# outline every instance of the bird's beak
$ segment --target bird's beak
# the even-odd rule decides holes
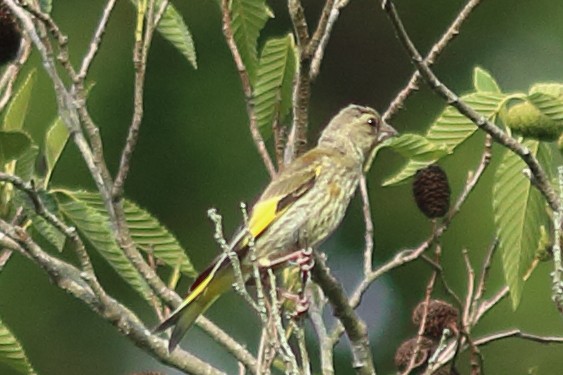
[[[382,122],[377,139],[378,143],[382,142],[387,139],[398,135],[399,134],[397,130],[396,130],[391,126],[385,122]]]

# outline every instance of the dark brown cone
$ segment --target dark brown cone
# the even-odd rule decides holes
[[[21,34],[18,26],[14,19],[14,18],[8,7],[4,4],[3,0],[0,0],[0,66],[16,58],[18,53],[21,41]]]
[[[447,176],[443,169],[437,165],[433,164],[416,172],[413,183],[413,194],[418,207],[428,218],[433,218],[442,217],[448,212],[450,203],[450,189]]]
[[[408,368],[411,358],[414,354],[418,337],[414,337],[403,342],[398,348],[395,353],[394,361],[398,370],[402,372]],[[428,360],[429,360],[436,345],[431,339],[425,337],[421,337],[420,344],[416,359],[414,363],[413,369],[425,367]]]
[[[436,340],[440,339],[445,328],[448,328],[455,336],[459,332],[457,322],[459,314],[458,310],[447,302],[435,299],[429,301],[429,304],[425,327],[423,335]],[[412,320],[415,325],[419,326],[424,313],[425,301],[421,301],[413,311]]]

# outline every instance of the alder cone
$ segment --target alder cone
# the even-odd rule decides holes
[[[438,340],[441,338],[443,330],[447,328],[454,334],[457,335],[458,331],[457,323],[459,314],[458,310],[450,304],[441,300],[434,299],[429,301],[423,336]],[[413,311],[412,320],[414,324],[418,326],[422,320],[426,304],[424,300],[417,305]]]
[[[0,66],[10,61],[15,59],[18,53],[21,41],[21,34],[18,26],[9,8],[4,4],[3,0],[0,0]]]
[[[414,337],[404,341],[398,348],[395,354],[394,361],[396,366],[399,371],[405,371],[408,367],[416,349],[417,337]],[[436,343],[427,337],[421,337],[419,348],[416,358],[413,365],[413,369],[417,369],[425,367],[433,352],[436,346]]]
[[[446,174],[442,168],[435,164],[433,164],[416,172],[413,183],[413,194],[418,207],[428,218],[435,218],[442,217],[448,212],[450,204],[450,188]]]

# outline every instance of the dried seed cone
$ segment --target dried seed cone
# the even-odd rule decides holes
[[[9,8],[4,4],[3,0],[0,0],[0,66],[16,58],[21,42],[21,34],[18,26]]]
[[[435,299],[429,301],[428,310],[423,335],[430,338],[437,340],[441,338],[443,330],[447,327],[454,334],[458,334],[458,328],[457,324],[459,313],[457,309],[445,301]],[[422,320],[426,304],[425,301],[421,301],[413,311],[412,320],[415,325],[419,326]]]
[[[433,164],[416,172],[413,184],[413,194],[418,207],[428,218],[435,218],[442,217],[448,212],[450,203],[450,188],[446,174],[442,168],[435,164]]]
[[[416,336],[403,342],[398,348],[395,353],[394,361],[398,370],[402,372],[408,368],[413,355],[417,346],[417,338]],[[435,348],[436,344],[430,339],[426,337],[421,337],[421,339],[418,352],[412,369],[419,369],[425,367]]]

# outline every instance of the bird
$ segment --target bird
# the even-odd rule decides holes
[[[249,212],[247,225],[236,232],[228,244],[229,249],[237,254],[244,281],[249,282],[253,265],[249,255],[249,248],[252,243],[256,265],[262,269],[284,265],[300,250],[316,247],[338,227],[362,176],[364,163],[374,147],[385,140],[398,134],[394,128],[383,121],[378,112],[369,107],[351,104],[335,115],[321,133],[317,145],[294,160],[275,175]],[[191,326],[235,281],[235,272],[227,253],[222,253],[195,279],[182,303],[163,321],[155,328],[155,332],[161,332],[173,327],[168,347],[169,352],[173,351]]]

